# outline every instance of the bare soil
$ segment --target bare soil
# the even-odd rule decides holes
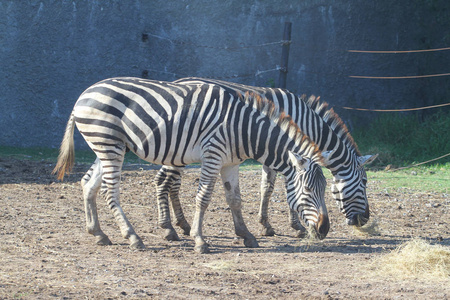
[[[413,237],[422,237],[433,243],[450,246],[450,229],[449,222],[450,196],[446,194],[400,189],[388,192],[377,182],[369,180],[368,195],[374,217],[379,224],[379,235],[367,236],[344,224],[344,219],[333,202],[328,188],[326,194],[331,223],[331,228],[326,240],[313,242],[296,238],[288,223],[288,212],[282,178],[278,180],[270,208],[271,223],[278,234],[272,237],[261,236],[258,218],[260,170],[243,170],[240,175],[243,202],[243,214],[250,230],[257,237],[260,247],[255,249],[244,248],[242,239],[235,237],[231,216],[226,204],[222,186],[218,183],[204,223],[204,233],[211,246],[211,254],[195,254],[193,240],[178,231],[182,241],[170,242],[161,239],[162,231],[157,225],[157,211],[153,181],[156,171],[147,166],[125,166],[121,191],[121,203],[130,220],[148,248],[144,251],[130,250],[127,241],[122,238],[111,214],[100,199],[98,204],[100,220],[103,229],[113,242],[113,246],[97,246],[93,237],[85,231],[84,209],[79,181],[89,165],[77,165],[74,173],[63,182],[57,182],[50,173],[53,167],[52,163],[0,158],[0,299],[188,299],[276,299],[445,299],[450,298],[450,279],[421,278],[397,279],[376,273],[376,263],[378,258]],[[195,194],[197,189],[199,168],[190,168],[185,171],[181,192],[183,205],[188,221],[192,220]]]

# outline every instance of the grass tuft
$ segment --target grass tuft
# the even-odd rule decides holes
[[[389,276],[398,279],[405,279],[418,278],[430,280],[435,280],[450,279],[450,248],[439,245],[432,245],[421,239],[415,238],[400,245],[393,251],[382,256],[375,261],[375,269],[377,274],[381,276]]]
[[[236,269],[236,265],[234,262],[225,260],[216,260],[204,264],[204,266],[216,271],[232,271]]]

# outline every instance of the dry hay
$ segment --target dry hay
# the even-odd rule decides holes
[[[227,260],[217,260],[213,261],[203,264],[204,266],[216,271],[231,271],[236,269],[236,265],[234,262]]]
[[[315,251],[320,247],[324,245],[324,240],[320,240],[314,228],[314,226],[306,226],[306,231],[304,236],[297,240],[297,244],[295,246],[296,251],[300,252],[304,252]]]
[[[363,226],[358,226],[360,227],[354,226],[353,225],[354,232],[357,234],[365,236],[378,236],[381,234],[377,219],[371,219],[371,221],[370,221]]]
[[[401,279],[412,278],[430,279],[441,280],[450,279],[450,248],[439,245],[432,245],[421,239],[415,238],[400,245],[393,251],[384,255],[375,261],[375,267],[376,271],[379,275],[386,276],[386,275]]]

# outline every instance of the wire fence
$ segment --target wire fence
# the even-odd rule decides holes
[[[282,46],[293,42],[289,40],[282,40],[252,45],[241,44],[240,46],[230,46],[226,45],[220,46],[204,45],[183,41],[177,40],[151,33],[144,33],[142,39],[143,41],[147,41],[149,36],[178,45],[185,46],[191,46],[197,48],[201,48],[226,51],[239,51],[252,48],[259,48],[271,46]],[[327,49],[326,52],[340,52],[370,54],[395,54],[418,53],[448,51],[450,47],[445,47],[443,48],[411,50],[358,50],[352,49],[348,50],[340,49]],[[336,76],[342,76],[357,79],[382,79],[386,80],[405,79],[415,79],[439,77],[450,76],[450,73],[444,73],[420,75],[396,76],[379,76],[357,75],[349,75],[334,73],[328,73],[325,75]],[[221,76],[202,76],[207,78],[226,79],[242,78],[257,77],[270,72],[280,71],[282,68],[278,65],[274,66],[274,67],[261,70],[256,70],[255,72],[243,74],[233,74]],[[179,78],[188,77],[188,74],[182,74],[174,72],[151,69],[146,69],[156,73],[167,74]],[[320,72],[302,70],[302,72],[316,74],[324,74]]]
[[[142,37],[142,41],[147,41],[149,36],[172,43],[173,44],[184,46],[191,46],[197,48],[202,48],[215,50],[232,51],[239,51],[254,48],[259,48],[273,46],[281,46],[292,43],[288,40],[282,40],[252,45],[248,45],[242,44],[239,46],[229,46],[225,45],[223,46],[201,45],[189,42],[182,41],[176,40],[151,33],[144,33]],[[201,76],[207,78],[222,79],[248,78],[253,77],[258,77],[264,74],[268,73],[282,70],[282,68],[278,65],[261,70],[256,70],[255,72],[243,74],[232,74],[221,76]],[[146,69],[146,71],[151,71],[157,73],[163,74],[167,74],[178,78],[188,77],[192,75],[178,73],[174,72],[164,71],[152,69]]]
[[[149,37],[151,37],[166,41],[176,45],[189,46],[208,49],[228,51],[238,51],[253,48],[275,46],[282,46],[293,42],[289,40],[282,40],[251,45],[230,46],[226,45],[221,46],[203,45],[173,39],[152,33],[144,33],[142,37],[142,41],[147,41]],[[345,51],[349,53],[376,54],[395,54],[418,53],[448,51],[450,47],[443,48],[424,49],[414,50],[357,50],[353,49],[349,50],[340,50],[338,49],[326,51]],[[450,73],[446,73],[422,75],[400,76],[374,76],[346,75],[333,73],[327,75],[338,76],[343,76],[356,79],[414,79],[450,76]],[[275,65],[274,67],[261,70],[258,69],[254,72],[243,74],[232,74],[221,76],[201,76],[207,78],[212,78],[224,80],[230,79],[243,78],[258,77],[264,74],[283,70],[279,65]],[[449,107],[450,103],[436,105],[416,108],[394,109],[376,109],[358,108],[343,106],[339,107],[348,110],[362,111],[381,112],[399,112],[416,111],[447,106]],[[188,77],[193,75],[153,69],[146,69],[144,72],[150,71],[155,73],[166,74],[179,78]],[[323,74],[319,72],[307,71],[301,71],[303,72],[317,74]]]
[[[142,37],[143,42],[147,40],[149,36],[177,45],[224,51],[240,51],[253,48],[257,48],[278,46],[282,46],[291,44],[292,40],[282,40],[252,45],[228,46],[199,45],[194,43],[176,40],[151,33],[145,33]],[[402,51],[398,50],[331,50],[327,49],[326,51],[344,51],[348,53],[373,54],[396,54],[419,53],[445,51],[450,50],[450,46],[445,48],[440,48],[417,50],[406,50]],[[334,76],[343,76],[355,79],[380,79],[387,80],[410,79],[430,78],[439,77],[450,76],[450,73],[442,73],[438,74],[419,75],[403,76],[368,76],[354,75],[332,74]],[[343,106],[338,107],[348,110],[374,112],[403,112],[418,111],[449,106],[450,103],[441,104],[414,108],[392,109],[377,109],[359,108]],[[257,77],[267,73],[279,71],[286,71],[278,65],[246,74],[234,74],[223,76],[202,76],[208,78],[212,78],[225,80],[229,79]],[[153,69],[147,69],[146,72],[150,71],[156,73],[167,74],[178,78],[189,77],[191,75]],[[394,169],[389,171],[394,171],[406,169],[442,159],[443,158],[450,156],[450,152],[439,157],[423,162],[405,167]],[[308,72],[311,73],[318,73],[316,72]]]
[[[415,53],[434,52],[450,50],[450,46],[446,48],[437,48],[431,49],[411,50],[407,50],[403,51],[399,50],[392,50],[386,51],[380,50],[382,51],[376,50],[345,50],[351,53],[361,53],[380,54],[396,54]]]
[[[250,45],[232,46],[234,47],[226,46],[221,46],[201,45],[183,41],[179,41],[164,37],[155,34],[149,33],[145,33],[143,39],[144,40],[145,40],[150,36],[154,37],[159,39],[168,41],[174,44],[183,45],[187,45],[192,46],[198,48],[204,48],[218,50],[236,51],[246,49],[253,48],[270,46],[277,45],[283,45],[287,43],[291,43],[291,41],[283,41],[285,40],[278,41],[259,44],[254,45]]]
[[[429,109],[442,107],[446,106],[450,106],[450,103],[446,103],[442,104],[436,105],[421,107],[416,108],[400,109],[373,109],[357,108],[340,106],[340,108],[346,109],[349,110],[366,111],[377,112],[401,112],[416,111]]]

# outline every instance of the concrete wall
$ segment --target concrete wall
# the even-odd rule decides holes
[[[419,75],[450,72],[450,51],[409,54],[368,54],[348,53],[347,49],[378,50],[402,50],[450,47],[450,2],[445,0],[365,1],[327,1],[323,0],[247,1],[228,0],[222,1],[99,0],[81,1],[54,0],[40,1],[0,1],[0,145],[58,147],[70,112],[78,96],[90,85],[105,78],[119,76],[141,76],[161,80],[174,80],[184,76],[219,77],[251,74],[229,80],[247,84],[268,86],[278,81],[278,71],[273,71],[254,76],[255,72],[273,69],[281,62],[281,45],[238,49],[223,49],[281,41],[285,21],[292,21],[292,39],[287,87],[294,92],[321,95],[324,100],[335,106],[351,128],[364,125],[375,113],[354,113],[338,108],[344,106],[375,108],[390,108],[411,107],[448,102],[450,77],[424,79],[390,80],[352,79],[348,75],[392,76]],[[83,148],[83,143],[77,134],[77,146]]]

